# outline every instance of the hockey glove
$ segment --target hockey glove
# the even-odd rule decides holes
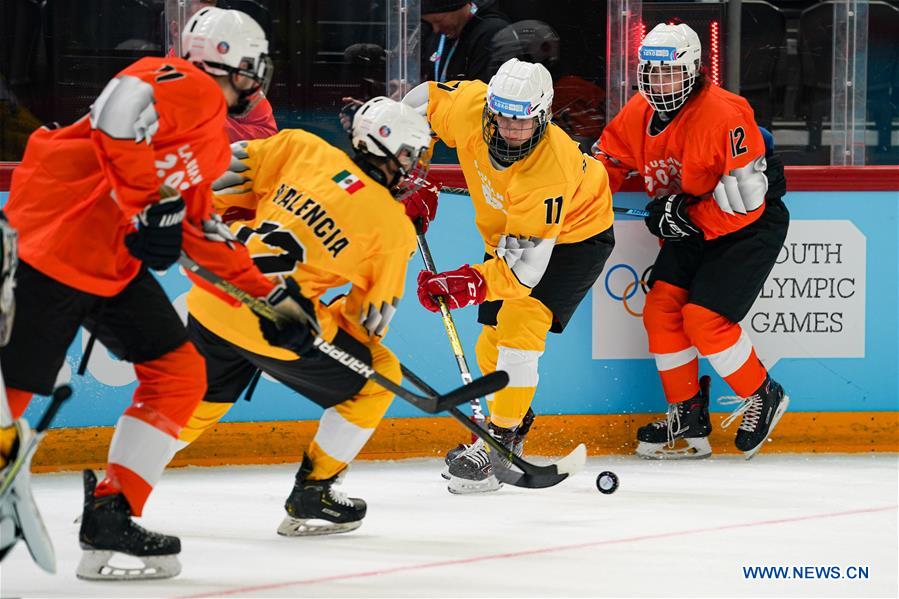
[[[436,184],[424,180],[423,185],[403,201],[406,214],[415,226],[418,233],[423,234],[427,232],[430,222],[435,220],[438,202],[438,196],[442,185],[438,183]]]
[[[646,226],[653,235],[666,240],[678,240],[690,237],[702,237],[703,233],[691,220],[686,210],[689,202],[696,198],[687,194],[679,194],[655,199],[646,206],[646,210],[651,214],[645,218]]]
[[[315,315],[314,306],[310,299],[303,296],[297,283],[292,278],[286,278],[283,285],[275,288],[266,298],[266,302],[285,318],[278,324],[267,318],[259,316],[260,328],[263,336],[270,345],[287,349],[304,358],[314,357],[318,353],[313,344],[316,335],[303,313],[314,319]]]
[[[466,264],[458,269],[435,274],[425,270],[421,271],[418,276],[418,294],[419,300],[423,307],[432,312],[437,312],[441,309],[434,296],[443,296],[449,309],[456,309],[480,304],[486,300],[486,282],[481,274]]]
[[[127,234],[124,241],[130,253],[145,264],[149,268],[160,271],[165,270],[178,260],[181,250],[183,233],[182,224],[186,215],[186,206],[179,193],[168,187],[163,187],[160,191],[162,198],[159,202],[148,206],[137,215],[138,223],[137,231]]]

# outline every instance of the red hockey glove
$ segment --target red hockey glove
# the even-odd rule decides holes
[[[423,307],[432,312],[438,312],[440,308],[434,296],[443,296],[449,309],[456,309],[472,305],[477,305],[485,301],[486,295],[486,282],[481,274],[466,264],[458,269],[435,274],[424,270],[418,274],[418,294],[419,300]]]
[[[438,196],[442,185],[425,181],[423,185],[403,201],[406,214],[416,227],[417,232],[424,234],[428,229],[430,222],[435,220],[438,202]]]

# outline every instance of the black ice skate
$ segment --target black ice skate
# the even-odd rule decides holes
[[[523,448],[524,440],[530,429],[535,419],[535,413],[529,408],[524,417],[522,423],[516,431],[513,449],[519,457],[523,454]],[[448,451],[445,457],[445,462],[446,466],[440,475],[446,480],[450,480],[449,466],[451,462],[460,457],[463,453],[471,451],[477,451],[474,448],[477,442],[470,444],[461,444]]]
[[[283,536],[309,536],[333,534],[352,531],[360,527],[367,508],[365,501],[357,498],[348,498],[345,493],[335,490],[332,486],[339,484],[346,470],[328,480],[306,480],[313,468],[312,461],[305,455],[297,475],[294,487],[285,503],[287,514],[276,532]]]
[[[483,440],[479,439],[469,450],[459,455],[457,459],[451,462],[448,469],[450,477],[448,487],[449,492],[456,494],[470,494],[492,492],[500,489],[502,485],[493,474],[494,462],[499,459],[505,467],[508,467],[508,461],[498,456],[496,452],[488,450]],[[491,435],[504,446],[512,448],[519,457],[523,449],[524,436],[518,434],[517,429],[506,429],[490,424],[489,429]]]
[[[692,398],[679,403],[670,405],[665,419],[653,422],[638,429],[636,455],[648,459],[696,459],[710,457],[711,448],[707,438],[711,431],[709,412],[709,399],[710,377],[704,375],[700,380],[700,391]],[[677,442],[683,440],[686,446]]]
[[[746,398],[733,397],[724,397],[718,400],[723,405],[739,403],[739,407],[721,423],[724,429],[728,426],[742,413],[742,421],[736,435],[735,444],[738,450],[742,451],[747,460],[752,458],[761,448],[765,440],[767,439],[789,405],[789,398],[778,383],[768,376],[760,388],[752,395]]]
[[[84,470],[84,506],[79,537],[80,544],[84,552],[76,572],[78,578],[90,580],[131,580],[172,578],[181,572],[181,566],[176,555],[181,551],[180,540],[176,537],[148,531],[133,522],[131,509],[124,495],[119,494],[95,498],[94,492],[98,480],[91,470]],[[130,567],[110,565],[110,561],[118,553],[131,556],[143,562],[143,567]]]

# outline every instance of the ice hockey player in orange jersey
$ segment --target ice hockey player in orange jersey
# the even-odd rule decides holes
[[[400,362],[382,342],[403,294],[407,265],[416,248],[415,231],[398,197],[415,192],[414,185],[424,173],[417,169],[432,140],[426,120],[410,107],[382,96],[364,103],[354,114],[351,131],[354,158],[312,134],[301,130],[286,130],[264,140],[234,143],[230,170],[214,184],[217,208],[223,212],[237,208],[255,215],[248,220],[234,222],[230,227],[264,273],[285,277],[290,292],[318,319],[322,337],[396,382],[401,382]],[[196,287],[188,293],[190,337],[206,360],[208,391],[181,434],[181,446],[187,445],[220,420],[261,371],[324,408],[314,440],[306,451],[285,506],[287,514],[277,532],[286,536],[322,535],[349,531],[359,527],[367,510],[363,499],[350,498],[335,488],[346,469],[371,436],[389,406],[393,394],[312,348],[313,334],[288,349],[271,346],[262,336],[253,313],[245,306],[227,306],[204,288]],[[327,304],[319,301],[326,292],[350,284],[349,291]]]
[[[178,574],[179,538],[146,531],[134,523],[175,448],[176,437],[205,393],[204,363],[163,290],[147,269],[162,270],[172,267],[183,249],[195,260],[255,296],[265,298],[286,314],[299,307],[256,268],[245,249],[238,243],[226,243],[222,225],[212,211],[211,182],[226,169],[231,155],[223,125],[227,114],[248,111],[272,75],[267,42],[260,26],[244,13],[204,7],[189,20],[183,35],[184,58],[144,58],[129,66],[108,83],[85,117],[65,128],[39,130],[31,136],[21,165],[14,172],[6,214],[19,236],[20,262],[15,293],[18,310],[9,343],[0,355],[12,416],[20,416],[32,394],[50,395],[70,344],[82,325],[118,357],[133,363],[138,382],[132,403],[118,421],[111,444],[105,479],[98,484],[93,472],[85,471],[85,499],[79,539],[84,552],[77,576],[90,579],[168,577]],[[143,560],[143,567],[116,570],[106,566],[113,552],[127,553]]]
[[[780,385],[772,379],[760,361],[746,332],[738,324],[751,308],[774,264],[788,230],[789,214],[781,199],[786,189],[781,162],[767,147],[747,100],[708,82],[700,68],[701,47],[697,34],[685,24],[659,24],[647,35],[639,49],[638,91],[607,126],[596,146],[598,159],[606,165],[614,192],[631,172],[641,177],[649,197],[647,227],[664,242],[651,272],[643,319],[669,408],[666,418],[639,428],[637,455],[649,458],[698,458],[712,453],[707,438],[711,431],[707,393],[701,393],[698,377],[698,356],[704,355],[737,395],[738,409],[722,423],[726,426],[742,414],[735,444],[749,459],[760,449],[790,402]]]
[[[475,210],[475,223],[484,240],[486,254],[482,263],[435,274],[422,271],[419,276],[418,299],[427,310],[438,311],[434,296],[443,296],[451,310],[478,304],[478,321],[484,326],[475,348],[481,373],[504,370],[511,376],[509,386],[489,398],[491,433],[506,446],[521,450],[523,422],[537,389],[539,359],[544,352],[548,332],[562,333],[572,314],[600,274],[614,244],[610,188],[606,171],[598,161],[582,153],[566,133],[550,122],[553,88],[550,74],[543,65],[511,59],[502,65],[488,85],[478,81],[428,82],[410,91],[403,101],[425,113],[436,136],[456,150]],[[488,452],[481,441],[449,461],[449,490],[455,494],[493,491],[501,487],[492,471],[496,452]]]

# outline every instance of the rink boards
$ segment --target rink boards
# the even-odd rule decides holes
[[[897,274],[899,191],[790,191],[784,199],[792,218],[788,239],[766,287],[743,324],[772,373],[792,397],[790,412],[780,425],[777,449],[793,451],[862,451],[899,449],[897,349]],[[639,283],[657,250],[639,219],[616,220],[616,247],[589,297],[580,306],[563,335],[551,335],[540,365],[540,382],[534,409],[542,415],[533,442],[550,454],[573,439],[593,443],[593,452],[629,452],[634,429],[664,407],[654,362],[647,353],[640,317],[644,293]],[[132,367],[116,360],[97,344],[84,377],[73,376],[88,338],[82,330],[72,347],[60,378],[72,378],[77,395],[61,411],[54,426],[69,429],[50,436],[39,462],[81,464],[71,452],[104,445],[111,431],[96,427],[112,426],[129,401],[136,384]],[[295,456],[297,444],[315,431],[315,421],[321,409],[264,377],[250,402],[239,401],[212,436],[221,436],[194,459],[235,463],[277,460],[281,448]],[[408,268],[406,293],[387,336],[387,345],[412,369],[441,391],[459,385],[459,376],[440,319],[419,306],[413,289],[422,260],[415,255]],[[420,420],[426,415],[395,399],[384,424],[364,452],[369,457],[425,455],[465,436],[460,428],[445,419]],[[474,226],[471,202],[466,196],[444,194],[428,239],[439,270],[479,261],[483,250]],[[453,313],[470,363],[475,368],[474,345],[479,331],[474,308]],[[182,314],[189,282],[174,268],[159,277]],[[731,393],[703,359],[699,370],[712,376],[713,411],[722,412],[713,399]],[[615,205],[642,207],[646,196],[633,192],[616,194]],[[272,435],[254,435],[256,449],[241,449],[243,434],[268,430]],[[36,399],[27,413],[33,418],[44,404]],[[835,187],[849,187],[845,180],[833,179]],[[732,433],[717,434],[727,441]]]

